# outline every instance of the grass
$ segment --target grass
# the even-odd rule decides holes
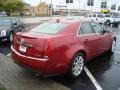
[[[0,90],[6,90],[4,86],[0,84]]]

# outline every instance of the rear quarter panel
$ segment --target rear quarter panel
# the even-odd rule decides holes
[[[78,38],[72,35],[66,35],[68,36],[63,36],[57,37],[54,39],[53,40],[52,45],[53,43],[52,47],[53,47],[51,56],[52,64],[56,65],[56,68],[59,67],[57,68],[65,72],[67,72],[63,70],[67,70],[69,68],[69,64],[70,64],[72,59],[76,52],[80,50],[84,50],[84,47],[81,45],[80,44],[78,39],[76,39]]]

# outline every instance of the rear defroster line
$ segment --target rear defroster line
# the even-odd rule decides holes
[[[96,88],[98,90],[103,90],[101,86],[100,86],[96,80],[87,68],[88,67],[84,66],[84,71],[85,71],[87,75],[90,79]]]

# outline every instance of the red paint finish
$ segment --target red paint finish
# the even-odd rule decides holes
[[[21,33],[17,33],[15,36],[12,46],[11,54],[14,61],[15,62],[20,65],[31,69],[41,73],[44,75],[63,74],[67,73],[71,62],[74,55],[79,52],[83,52],[84,53],[86,57],[86,61],[88,61],[94,58],[104,52],[110,48],[113,37],[113,34],[111,33],[107,33],[103,35],[94,33],[93,34],[83,35],[82,34],[78,36],[77,33],[80,28],[81,24],[86,21],[71,21],[65,20],[67,21],[61,21],[58,23],[68,23],[68,25],[59,32],[58,33],[53,35],[49,34],[36,33],[28,31],[28,32]],[[19,50],[20,46],[20,44],[27,47],[27,49],[25,53],[24,53]],[[20,40],[23,39],[23,41]]]

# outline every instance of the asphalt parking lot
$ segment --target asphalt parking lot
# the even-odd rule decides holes
[[[13,65],[13,64],[14,63],[10,63],[14,66],[11,67],[14,68],[18,68],[16,72],[15,70],[17,77],[18,75],[17,79],[20,79],[22,78],[23,82],[24,82],[25,77],[27,77],[27,80],[31,82],[29,83],[28,83],[25,85],[26,87],[26,89],[23,90],[27,90],[27,86],[28,85],[29,89],[31,84],[32,85],[35,86],[39,85],[38,82],[39,83],[43,85],[43,83],[45,84],[44,86],[48,85],[49,86],[48,84],[52,83],[53,84],[58,83],[58,84],[50,88],[62,86],[64,87],[63,90],[65,89],[80,90],[97,90],[95,89],[102,90],[118,90],[120,87],[120,53],[120,31],[119,27],[104,27],[107,28],[116,32],[117,42],[114,52],[114,54],[107,53],[107,52],[91,61],[87,63],[86,67],[84,71],[81,76],[77,79],[75,80],[71,79],[66,76],[62,75],[58,76],[50,77],[47,79],[43,79],[42,76],[37,77],[37,78],[33,75],[34,76],[30,76],[28,75],[32,73],[24,73],[24,71],[20,69],[19,68],[17,65]],[[0,53],[2,54],[0,58],[3,57],[4,57],[5,54],[5,58],[10,58],[10,43],[5,42],[0,44]],[[33,24],[35,25],[26,25],[26,30],[28,30],[33,27],[37,25],[38,24]],[[19,80],[16,80],[19,82],[16,82],[21,84],[17,86],[21,87],[25,87],[20,85],[23,85]],[[32,86],[31,90],[43,90],[43,88],[41,89],[36,89],[33,87]],[[47,83],[47,80],[53,80]],[[8,73],[9,72],[4,72],[4,73],[7,73],[2,75],[5,75]],[[14,80],[13,81],[9,81],[15,83]],[[49,89],[47,90],[52,90],[53,89]],[[0,82],[2,82],[3,78],[1,81]],[[11,83],[8,83],[8,84],[9,85]],[[0,72],[1,76],[2,74]],[[33,81],[33,85],[32,82],[32,80]],[[55,83],[52,82],[56,81],[55,82]],[[18,89],[21,90],[23,89]],[[0,67],[1,69],[1,65]],[[14,90],[16,90],[15,88]],[[48,89],[44,89],[46,90]],[[22,77],[21,76],[22,74]],[[35,84],[37,83],[36,85]]]

